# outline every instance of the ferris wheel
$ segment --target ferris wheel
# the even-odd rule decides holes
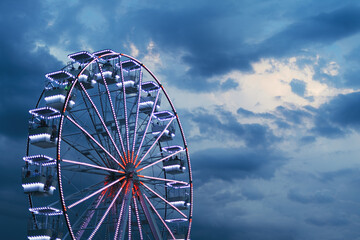
[[[110,50],[104,50],[92,53],[84,51],[68,55],[71,62],[61,70],[46,74],[45,87],[34,109],[30,110],[29,132],[24,166],[22,173],[22,186],[28,197],[30,207],[27,236],[29,240],[80,239],[190,239],[193,207],[193,190],[191,168],[188,148],[178,114],[163,86],[149,69],[139,61],[130,56]]]

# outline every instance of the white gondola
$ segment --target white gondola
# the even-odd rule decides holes
[[[139,64],[132,60],[127,60],[129,61],[122,61],[122,70],[127,72],[140,70],[141,68]]]
[[[53,159],[51,159],[46,156],[40,155],[35,156],[25,157],[24,160],[35,165],[28,165],[23,167],[22,180],[22,186],[25,194],[30,194],[35,195],[46,196],[53,195],[53,193],[56,188],[57,182],[55,178],[52,167],[44,167],[46,166],[53,165],[57,162]]]
[[[187,238],[187,231],[188,219],[186,218],[172,218],[170,219],[166,219],[165,221],[168,225],[170,229],[174,229],[174,234],[173,234],[176,240],[184,240],[186,239],[191,240]],[[168,236],[168,240],[173,239],[171,235],[169,234]]]
[[[83,85],[85,89],[90,89],[95,87],[96,81],[95,80],[91,78],[89,70],[86,69],[82,72],[81,73],[82,70],[80,66],[79,67],[78,69],[72,68],[70,71],[70,73],[75,77],[73,78],[78,77],[78,82],[82,84]],[[81,90],[81,86],[78,84],[77,83],[76,87]]]
[[[116,66],[119,70],[122,69],[122,75],[123,79],[124,80],[120,79],[118,84],[117,85],[121,90],[124,84],[125,90],[126,94],[130,94],[137,93],[138,91],[138,84],[141,72],[137,70],[140,70],[140,65],[133,61],[129,60],[130,61],[123,61],[120,68],[119,62]]]
[[[154,106],[156,97],[149,95],[151,96],[142,97],[139,106],[139,111],[147,114],[151,113]],[[160,99],[158,99],[156,105],[156,106],[154,111],[158,111],[160,108]]]
[[[173,205],[179,209],[182,210],[189,209],[187,208],[191,205],[190,204],[188,201],[188,196],[186,195],[179,195],[177,196],[169,196],[167,200]]]
[[[71,54],[68,55],[68,58],[75,62],[79,63],[80,64],[86,64],[93,60],[94,58],[93,54],[90,53],[86,51],[80,51],[82,52],[78,52]]]
[[[47,106],[51,107],[60,111],[61,111],[65,102],[66,97],[68,93],[65,89],[59,88],[55,88],[45,91],[45,95],[44,99],[46,103]],[[68,104],[67,108],[71,109],[75,104],[75,102],[72,97],[68,103]]]
[[[33,216],[29,220],[27,238],[30,240],[58,240],[62,239],[63,235],[61,231],[62,225],[59,217],[62,213],[62,211],[54,208],[48,207],[42,207],[38,208],[30,208],[29,211],[35,214],[36,222],[33,221]]]
[[[171,123],[166,129],[166,124],[153,123],[152,126],[152,134],[156,137],[163,132],[162,136],[160,137],[159,141],[162,142],[173,140],[173,139],[175,136],[175,127]]]
[[[42,148],[48,148],[55,147],[57,143],[57,136],[56,138],[57,130],[53,127],[45,126],[41,126],[33,129],[29,129],[29,140],[31,144]]]
[[[142,91],[149,93],[155,91],[159,90],[160,87],[154,82],[150,81],[148,82],[146,82],[142,83]]]
[[[30,164],[41,166],[47,166],[54,165],[56,164],[56,160],[52,158],[45,155],[33,155],[31,156],[27,156],[22,159]]]
[[[33,176],[29,177],[24,177],[22,180],[22,185],[24,192],[24,193],[28,194],[39,195],[53,195],[54,190],[56,189],[55,185],[56,185],[54,180],[49,180],[49,176],[48,178],[44,176]],[[52,181],[49,183],[47,182]]]
[[[28,112],[33,115],[35,117],[40,117],[42,119],[52,119],[57,118],[61,116],[61,113],[57,110],[53,108],[49,107],[40,107],[42,108],[33,109]]]
[[[184,166],[184,160],[180,159],[177,155],[173,158],[171,158],[167,160],[163,161],[163,169],[166,173],[173,174],[179,174],[183,173],[186,168]]]
[[[102,67],[102,71],[100,72],[95,73],[94,77],[95,78],[93,79],[102,84],[104,84],[104,78],[105,80],[107,85],[118,83],[120,80],[121,82],[120,77],[117,73],[117,72],[111,64],[110,62],[105,62]]]

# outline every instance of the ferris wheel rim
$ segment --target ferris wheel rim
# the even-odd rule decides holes
[[[64,105],[63,106],[62,113],[65,113],[68,103],[75,86],[78,81],[78,76],[91,64],[98,61],[99,59],[109,55],[123,56],[128,58],[136,62],[148,72],[158,84],[166,97],[168,102],[170,105],[177,121],[185,148],[184,151],[185,151],[188,165],[189,178],[190,190],[190,209],[188,218],[189,222],[188,237],[189,238],[190,234],[192,218],[193,208],[193,195],[192,176],[190,160],[186,139],[181,125],[180,120],[174,106],[170,98],[164,88],[160,82],[152,72],[143,64],[138,60],[132,57],[125,54],[119,53],[113,53],[109,54],[105,54],[98,57],[98,59],[94,59],[86,65],[75,79],[70,89],[67,94]],[[58,137],[59,141],[57,142],[56,151],[56,157],[57,161],[56,165],[59,191],[63,213],[69,232],[74,240],[75,236],[72,229],[69,217],[67,211],[68,206],[66,205],[65,200],[64,193],[62,188],[61,167],[61,156],[60,152],[61,146],[61,140],[62,129],[64,124],[64,120],[66,116],[63,114],[61,114],[58,130]]]

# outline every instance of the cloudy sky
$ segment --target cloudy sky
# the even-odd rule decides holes
[[[95,51],[109,48],[138,58],[154,72],[162,82],[173,100],[185,129],[191,156],[195,190],[193,239],[297,239],[359,239],[360,215],[360,91],[360,6],[357,1],[335,0],[318,1],[252,0],[229,1],[110,0],[106,1],[46,0],[19,1],[1,0],[0,5],[0,97],[0,142],[0,226],[3,239],[24,239],[26,233],[27,199],[22,192],[20,175],[27,135],[28,110],[35,105],[44,83],[46,73],[60,69],[67,61],[68,54],[82,50]]]

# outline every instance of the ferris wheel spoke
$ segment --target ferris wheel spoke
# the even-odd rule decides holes
[[[103,170],[117,173],[122,173],[124,174],[125,172],[120,170],[112,169],[104,167],[91,164],[81,162],[70,160],[62,159],[61,161],[77,165],[81,165]]]
[[[148,168],[156,164],[158,164],[158,163],[168,159],[177,154],[185,151],[185,149],[184,149],[177,151],[173,153],[172,154],[158,160],[139,169],[135,171],[138,172],[139,172]]]
[[[84,216],[84,218],[81,225],[76,234],[76,239],[80,239],[91,220],[95,212],[96,211],[105,195],[106,194],[102,194],[98,196],[94,201],[83,213],[74,224],[75,227],[82,219]]]
[[[135,124],[133,137],[132,150],[131,162],[133,162],[135,163],[133,158],[134,158],[135,145],[136,141],[137,128],[139,116],[139,111],[142,89],[142,75],[140,71],[139,82],[139,89],[137,102],[136,107],[136,109]]]
[[[95,111],[104,128],[112,143],[115,149],[119,156],[122,160],[122,161],[125,166],[125,163],[119,149],[118,148],[106,125],[96,106],[92,100],[90,96],[81,82],[79,82],[80,85],[83,91],[87,97]]]
[[[113,156],[100,144],[97,140],[82,127],[71,118],[68,116],[66,116],[67,118],[68,119],[81,130],[91,139],[103,150],[106,154],[118,164],[121,168],[125,169],[125,167]]]
[[[120,226],[121,220],[123,214],[124,206],[124,202],[123,200],[121,207],[120,214],[119,212],[119,217],[117,223],[115,232],[114,236],[114,240],[116,240],[118,238],[118,234]]]
[[[97,183],[83,189],[71,194],[71,195],[65,197],[64,200],[68,201],[69,200],[77,196],[78,195],[91,190],[93,188],[98,186],[99,185],[104,183],[104,181],[101,181]],[[47,205],[50,207],[51,207],[55,205],[60,202],[60,200],[56,200],[58,201],[55,201],[50,204]]]
[[[150,211],[150,209],[144,197],[144,195],[137,186],[136,191],[136,193],[138,197],[140,204],[141,207],[146,218],[147,222],[149,226],[154,239],[157,240],[161,240],[162,238],[161,233],[159,229],[159,227],[154,218],[152,211]],[[140,220],[139,223],[140,225]]]
[[[91,194],[83,198],[72,204],[68,206],[68,209],[70,209],[75,206],[94,196],[99,193],[103,191],[117,183],[124,179],[126,177],[122,177],[118,179],[107,185]]]
[[[126,181],[124,181],[124,182],[121,186],[119,190],[114,198],[111,202],[109,206],[104,214],[96,226],[94,230],[91,234],[88,239],[92,239],[100,227],[102,223],[106,217],[112,207],[120,194],[122,190],[124,185],[125,185]]]
[[[84,99],[84,103],[86,106],[87,112],[94,128],[95,130],[96,128],[96,126],[94,118],[90,112],[89,107],[85,100]],[[101,145],[104,145],[102,141],[100,136],[98,136],[99,140]],[[100,158],[101,159],[102,159],[100,153],[97,151],[96,151]],[[108,141],[107,142],[108,147],[110,150],[110,145]],[[111,165],[110,164],[107,160],[108,164],[105,164],[105,162],[103,161],[105,165]],[[82,86],[83,87],[81,82],[77,82]],[[84,90],[86,94],[87,94],[87,93],[84,87],[83,91]],[[84,93],[82,91],[81,93],[82,97]],[[90,100],[92,103],[91,99]],[[95,110],[97,110],[96,108]]]
[[[182,212],[176,207],[172,204],[157,193],[145,184],[142,182],[140,182],[143,186],[155,195],[162,200],[167,204],[171,206],[173,208],[184,217],[187,218],[187,215]]]
[[[135,214],[138,226],[140,238],[140,240],[143,240],[142,229],[140,220],[139,213],[136,201],[135,195],[133,195],[133,200],[134,204]]]
[[[147,155],[152,149],[162,136],[165,132],[169,126],[175,118],[176,117],[172,117],[167,124],[160,134],[158,136],[156,139],[147,151],[142,157],[139,161],[135,167],[136,169],[139,165]]]
[[[173,239],[174,240],[175,240],[175,238],[172,232],[165,222],[164,220],[158,212],[154,206],[145,194],[143,192],[143,195],[146,200],[153,210],[158,217],[161,221],[170,234]]]
[[[123,72],[121,58],[119,63],[120,67],[120,72],[122,84],[123,94],[124,113],[125,123],[126,134],[127,142],[127,158],[126,156],[127,162],[130,162],[130,151],[129,134],[129,129],[127,113],[127,105],[126,92],[124,82],[124,77]]]
[[[126,226],[128,221],[132,222],[131,221],[131,218],[129,221],[129,209],[132,197],[133,180],[128,180],[126,186],[124,195],[122,199],[122,205],[118,220],[116,229],[114,237],[114,240],[116,240],[118,238],[118,234],[120,239],[124,239],[125,234],[126,230]]]
[[[160,92],[160,90],[157,90],[157,93],[152,110],[149,116],[149,118],[145,128],[144,133],[143,135],[139,146],[134,160],[134,166],[136,162],[136,160],[139,154],[141,149],[146,136],[147,130],[148,132],[149,125],[150,125],[153,114],[156,108],[157,103]]]
[[[104,84],[104,85],[106,89],[107,94],[111,109],[112,114],[114,119],[117,131],[117,133],[118,133],[121,145],[125,157],[126,157],[124,145],[120,130],[117,117],[115,113],[111,96],[106,80],[103,74],[102,68],[101,67],[98,61],[97,60],[98,69],[99,67],[100,71]]]
[[[132,230],[131,227],[132,222],[131,221],[131,205],[129,205],[129,214],[128,219],[129,217],[128,224],[128,239],[131,239]]]
[[[61,140],[68,144],[70,146],[78,152],[83,156],[88,159],[95,164],[97,164],[99,166],[101,165],[100,162],[96,161],[95,159],[89,158],[90,157],[86,155],[74,145],[64,138],[61,139]]]
[[[140,175],[138,175],[138,177],[147,179],[156,180],[168,182],[177,183],[186,185],[189,183],[182,181],[170,179],[167,179],[155,177]]]

